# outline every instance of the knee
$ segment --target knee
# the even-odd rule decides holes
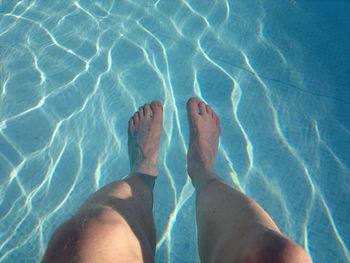
[[[124,217],[114,210],[109,208],[100,208],[98,209],[90,210],[88,214],[84,214],[76,216],[66,223],[66,229],[78,238],[80,243],[84,243],[85,239],[89,241],[89,243],[94,240],[99,242],[104,239],[113,240],[117,239],[123,236],[128,232],[130,232],[130,227],[128,223],[124,218]]]
[[[111,209],[107,209],[99,209],[87,215],[82,214],[75,216],[60,226],[56,231],[52,237],[43,260],[43,262],[73,262],[75,257],[85,255],[99,247],[102,250],[111,246],[111,244],[120,244],[122,240],[130,231],[127,224],[120,215]]]

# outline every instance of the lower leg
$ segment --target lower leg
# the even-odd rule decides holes
[[[209,106],[199,102],[195,99],[190,99],[188,103],[188,114],[190,126],[190,143],[188,155],[188,172],[196,191],[196,208],[198,232],[198,243],[199,251],[202,262],[310,262],[308,256],[300,247],[283,236],[270,216],[255,201],[244,194],[228,185],[218,178],[215,172],[214,167],[218,144],[218,139],[221,131],[219,120],[215,113]]]
[[[158,174],[157,165],[159,142],[162,123],[162,109],[160,103],[155,102],[151,105],[147,104],[136,113],[129,122],[129,151],[131,167],[131,173],[126,179],[109,184],[98,191],[85,202],[72,219],[65,223],[56,231],[51,240],[44,257],[43,262],[91,262],[95,263],[102,262],[153,262],[156,244],[155,229],[152,212],[152,193],[154,181]]]

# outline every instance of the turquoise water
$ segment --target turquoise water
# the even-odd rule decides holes
[[[51,234],[63,221],[69,218],[89,195],[107,183],[122,178],[129,172],[126,138],[127,121],[138,106],[159,99],[164,105],[164,127],[159,165],[160,175],[155,188],[154,212],[157,228],[157,247],[156,262],[198,262],[195,225],[193,189],[186,175],[186,156],[188,137],[185,103],[189,97],[196,96],[209,103],[221,118],[222,132],[216,171],[230,184],[234,185],[258,201],[271,215],[284,233],[306,249],[315,262],[349,262],[350,226],[350,149],[350,49],[350,2],[345,0],[322,1],[208,0],[168,0],[43,1],[9,1],[0,1],[0,262],[38,262],[42,256]]]

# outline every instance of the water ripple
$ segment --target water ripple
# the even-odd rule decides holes
[[[340,84],[349,82],[340,69],[342,64],[341,49],[332,50],[332,63],[325,57],[317,58],[318,46],[326,52],[334,41],[327,37],[333,35],[332,24],[324,26],[325,33],[320,35],[313,25],[322,25],[322,19],[316,15],[317,8],[309,9],[292,1],[276,5],[263,0],[243,1],[211,1],[110,0],[98,2],[69,0],[64,2],[26,1],[0,1],[0,52],[2,59],[0,66],[0,173],[1,183],[0,224],[8,226],[0,236],[0,262],[21,262],[23,254],[37,262],[44,252],[50,236],[57,226],[72,215],[87,196],[111,181],[120,179],[128,173],[127,138],[127,120],[140,105],[158,99],[164,104],[164,130],[160,152],[160,177],[155,189],[155,215],[157,223],[157,256],[160,262],[174,262],[188,250],[184,260],[190,262],[198,261],[194,227],[194,190],[185,168],[188,137],[185,103],[189,97],[195,96],[205,102],[210,103],[221,118],[223,138],[219,145],[218,172],[227,182],[255,198],[265,207],[287,235],[305,247],[315,260],[350,260],[348,246],[349,224],[343,220],[346,215],[339,203],[349,203],[347,179],[349,168],[346,145],[350,134],[347,123],[348,97]],[[303,38],[315,39],[317,44],[309,45]],[[327,238],[333,238],[326,248],[321,241]],[[326,234],[314,235],[320,228],[327,229]],[[349,57],[347,52],[343,52],[344,61]],[[338,186],[331,182],[346,182]],[[321,80],[311,79],[316,75]]]

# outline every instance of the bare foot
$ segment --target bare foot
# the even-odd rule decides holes
[[[195,98],[190,98],[187,103],[188,118],[190,126],[190,137],[189,148],[187,158],[188,164],[187,169],[190,177],[191,177],[193,185],[196,187],[206,181],[216,177],[214,168],[218,145],[219,137],[221,132],[219,119],[214,111],[209,106],[202,102],[200,102]]]
[[[131,173],[142,173],[154,176],[158,176],[158,170],[157,166],[160,137],[162,129],[162,114],[163,112],[161,103],[157,101],[150,103],[139,108],[139,111],[135,113],[129,121],[128,134],[128,145]]]

